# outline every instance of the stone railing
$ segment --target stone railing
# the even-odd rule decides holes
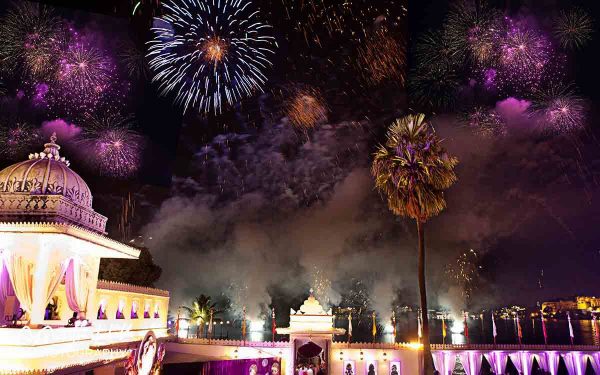
[[[90,209],[72,202],[61,195],[33,195],[24,193],[20,194],[16,193],[6,194],[0,194],[0,219],[7,221],[28,221],[32,220],[45,221],[50,221],[60,223],[70,223],[82,227],[104,235],[107,219],[106,217]]]
[[[414,349],[416,344],[407,343],[405,342],[399,343],[363,342],[353,342],[349,344],[346,342],[332,342],[332,348],[367,349]]]
[[[214,345],[228,346],[245,347],[270,348],[270,347],[281,348],[289,348],[291,344],[289,341],[277,341],[273,342],[269,341],[265,342],[245,341],[241,340],[219,339],[195,338],[177,338],[176,343],[187,344]]]
[[[143,294],[164,297],[169,297],[169,291],[148,287],[134,285],[130,284],[111,281],[105,280],[98,280],[97,287],[99,289],[126,292]]]

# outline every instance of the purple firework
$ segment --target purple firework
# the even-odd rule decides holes
[[[569,133],[584,129],[586,122],[586,114],[585,101],[574,93],[571,88],[567,87],[555,86],[543,92],[538,92],[536,99],[533,104],[533,109],[532,113],[537,116],[544,130],[559,133]]]
[[[507,87],[517,91],[536,89],[539,85],[545,68],[550,60],[553,52],[552,46],[548,39],[538,31],[526,25],[517,25],[509,20],[509,26],[505,35],[500,39],[499,79],[503,87]]]
[[[139,168],[141,159],[142,143],[143,137],[139,134],[130,128],[131,117],[123,118],[116,115],[110,115],[104,118],[90,118],[91,126],[83,132],[81,144],[86,147],[88,154],[88,161],[100,174],[117,178],[127,178],[133,176]]]

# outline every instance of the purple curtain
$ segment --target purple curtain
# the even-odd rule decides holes
[[[206,375],[230,375],[232,374],[249,375],[256,374],[254,375],[271,374],[271,369],[276,362],[277,366],[281,366],[279,359],[275,358],[259,358],[257,359],[245,359],[237,360],[215,361],[207,362],[202,364],[202,368],[199,374]],[[278,371],[281,375],[281,370]]]
[[[442,375],[447,375],[447,370],[445,366],[445,360],[444,362],[445,353],[442,351],[433,351],[432,354],[435,369]]]
[[[547,357],[549,370],[551,375],[556,375],[558,374],[558,370],[560,358],[560,355],[556,352],[547,352]]]
[[[509,353],[509,357],[514,366],[518,372],[518,373],[522,374],[523,372],[523,366],[524,368],[521,358],[521,353],[519,352]]]
[[[569,375],[578,375],[583,374],[584,364],[583,358],[581,353],[577,352],[569,352],[562,355]]]
[[[477,375],[481,372],[482,353],[475,351],[466,351],[460,353],[459,356],[462,364],[465,371],[466,375]]]
[[[11,283],[6,265],[2,257],[0,255],[0,305],[3,305],[5,300],[9,296],[14,296],[14,291]]]

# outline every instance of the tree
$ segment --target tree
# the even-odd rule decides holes
[[[155,264],[151,254],[148,249],[144,247],[140,247],[140,254],[139,259],[102,259],[100,267],[99,278],[105,280],[114,281],[136,285],[143,286],[153,287],[155,282],[158,280],[162,272],[161,267]]]
[[[197,338],[201,338],[204,326],[208,321],[209,323],[211,309],[213,312],[213,317],[223,311],[217,307],[217,303],[211,301],[211,297],[203,294],[195,298],[190,306],[181,306],[187,313],[189,319],[197,324]]]
[[[439,214],[446,206],[444,191],[458,180],[453,168],[459,163],[456,158],[448,156],[441,144],[441,140],[425,120],[425,114],[407,115],[395,121],[388,130],[385,144],[379,146],[375,154],[372,169],[376,188],[386,197],[389,209],[396,215],[415,219],[418,235],[418,275],[423,333],[424,359],[423,368],[427,375],[433,374],[431,352],[429,337],[427,299],[425,277],[425,244],[424,225],[428,219]]]

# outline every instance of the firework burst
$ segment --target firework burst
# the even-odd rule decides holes
[[[502,116],[494,110],[483,107],[475,107],[470,112],[466,113],[463,120],[466,125],[476,133],[486,138],[492,138],[500,136],[505,136],[507,133],[506,123]]]
[[[149,64],[154,73],[153,81],[158,82],[162,94],[174,93],[175,102],[183,106],[185,112],[190,106],[205,112],[221,112],[223,100],[231,105],[261,89],[267,79],[266,70],[272,65],[270,58],[274,53],[275,39],[265,33],[271,28],[259,21],[259,11],[253,10],[250,2],[242,0],[223,1],[219,0],[211,0],[204,2],[189,0],[179,0],[164,4],[165,15],[155,20],[154,38],[150,43],[148,55],[150,59]]]
[[[142,136],[131,129],[132,117],[121,117],[117,115],[109,115],[105,117],[90,117],[88,126],[82,133],[81,139],[79,142],[87,151],[89,164],[96,168],[100,174],[117,178],[128,178],[135,174],[140,166],[142,146]]]
[[[294,85],[284,91],[283,103],[284,114],[295,128],[305,131],[312,128],[321,123],[327,121],[328,108],[321,91],[317,88],[305,85]]]
[[[475,1],[463,0],[456,3],[449,13],[444,26],[444,33],[452,49],[453,53],[477,64],[483,64],[491,62],[495,57],[495,45],[497,40],[497,36],[501,29],[501,18],[499,12],[495,9],[489,6],[486,1]]]
[[[471,249],[459,255],[454,262],[449,264],[446,269],[446,275],[452,280],[458,283],[462,290],[462,294],[467,300],[471,298],[473,293],[477,287],[480,277],[480,272],[482,268],[480,265],[480,258],[478,254],[475,250]]]
[[[450,70],[434,68],[430,70],[422,69],[417,69],[409,76],[408,87],[411,99],[418,105],[430,108],[439,109],[448,109],[454,106],[460,83],[458,76],[454,71]]]
[[[561,11],[554,21],[553,34],[563,48],[572,50],[582,48],[592,39],[592,35],[594,31],[594,21],[586,11],[577,7],[571,9]]]
[[[400,85],[404,85],[405,77],[406,51],[403,45],[386,30],[382,29],[372,34],[358,50],[358,57],[357,61],[360,67],[366,81],[374,85],[379,84],[385,81],[391,81]]]
[[[6,127],[0,125],[0,156],[2,156],[12,160],[27,154],[32,151],[35,146],[38,145],[41,139],[41,135],[38,129],[29,124],[18,122],[13,125]]]
[[[127,40],[119,47],[118,57],[125,69],[129,77],[136,79],[144,79],[149,77],[149,70],[144,51],[140,48],[131,40]]]
[[[512,21],[505,36],[501,39],[500,46],[499,75],[501,84],[504,89],[508,89],[514,92],[526,92],[533,91],[538,88],[547,65],[551,59],[553,52],[551,45],[547,39],[539,32],[529,27],[516,25]]]
[[[570,133],[575,132],[584,128],[586,123],[586,116],[585,101],[580,97],[576,95],[571,87],[557,85],[545,90],[541,90],[537,92],[532,107],[532,114],[537,116],[544,130],[557,133]]]
[[[416,44],[415,51],[415,57],[419,70],[442,69],[452,69],[458,65],[457,53],[451,44],[445,33],[441,31],[429,31],[420,36]]]
[[[3,41],[0,45],[0,57],[6,69],[13,70],[17,67],[21,67],[37,78],[44,78],[53,71],[56,46],[56,36],[60,29],[60,20],[46,7],[42,5],[28,2],[19,2],[0,20],[0,37]]]

